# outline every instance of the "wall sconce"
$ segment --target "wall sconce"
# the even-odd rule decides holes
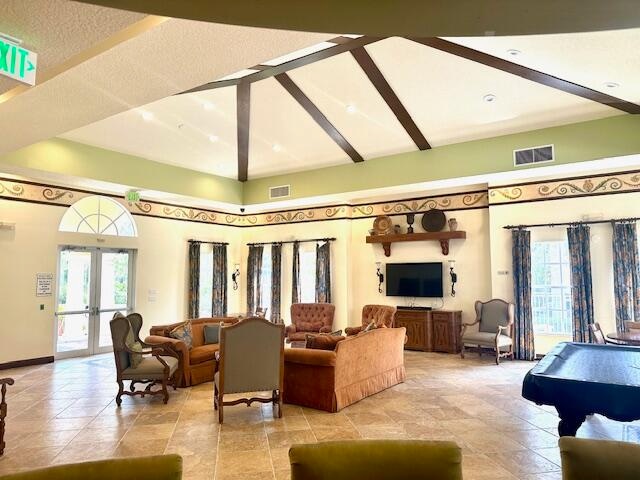
[[[379,286],[378,284],[378,289],[379,293],[382,293],[382,284],[384,281],[384,275],[381,271],[381,262],[376,262],[377,271],[376,273],[378,278]]]
[[[448,261],[450,270],[451,288],[451,294],[450,292],[451,297],[455,297],[456,294],[455,289],[455,285],[457,282],[457,275],[454,271],[455,260],[450,260]]]
[[[231,276],[233,284],[233,290],[237,290],[238,288],[238,282],[240,274],[239,265],[240,264],[236,263],[234,265],[234,271]]]

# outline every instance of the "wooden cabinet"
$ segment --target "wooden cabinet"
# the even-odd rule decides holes
[[[396,327],[406,327],[408,340],[404,348],[412,350],[430,351],[452,353],[459,353],[460,349],[459,339],[461,324],[461,311],[407,309],[400,308],[396,311],[395,322]]]

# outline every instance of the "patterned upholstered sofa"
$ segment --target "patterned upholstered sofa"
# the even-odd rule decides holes
[[[300,341],[304,341],[308,333],[327,333],[332,331],[335,309],[334,304],[322,303],[297,303],[291,305],[291,324],[286,327],[287,342]]]
[[[347,336],[355,335],[359,333],[371,323],[373,322],[376,328],[384,327],[391,328],[394,326],[394,320],[396,312],[396,307],[385,305],[372,305],[365,305],[362,310],[361,326],[355,327],[348,327],[344,330]]]
[[[145,343],[154,344],[170,342],[179,355],[182,372],[178,374],[178,386],[183,387],[195,385],[213,380],[215,368],[215,353],[219,348],[219,344],[205,344],[204,337],[204,326],[210,324],[218,324],[222,322],[232,324],[240,319],[236,317],[215,317],[211,318],[201,318],[191,320],[192,326],[192,346],[190,350],[183,341],[170,337],[169,333],[184,322],[151,327],[149,336],[145,339]]]

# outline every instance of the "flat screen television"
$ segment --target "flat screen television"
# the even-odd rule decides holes
[[[391,296],[414,297],[424,297],[439,298],[443,297],[443,265],[440,261],[430,263],[390,263],[386,264],[386,295]]]

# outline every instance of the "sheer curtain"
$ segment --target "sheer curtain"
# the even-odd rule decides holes
[[[590,336],[589,325],[594,323],[590,245],[590,227],[586,225],[577,225],[567,228],[567,234],[570,257],[571,279],[572,306],[573,328],[573,341],[578,342],[589,342]]]
[[[521,229],[513,229],[512,234],[512,263],[515,305],[514,354],[516,359],[525,360],[533,360],[535,356],[534,334],[533,329],[531,291],[531,250],[530,231]]]

